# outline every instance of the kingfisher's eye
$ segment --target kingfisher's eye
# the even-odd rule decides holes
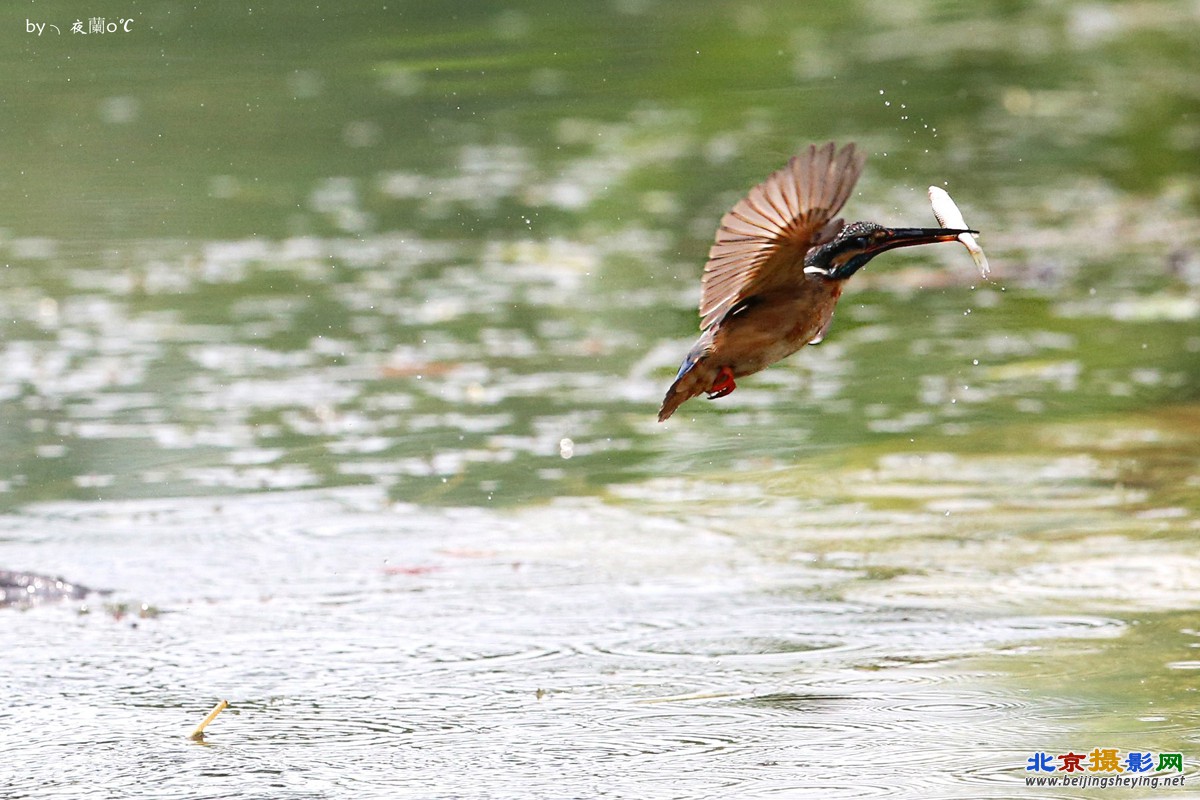
[[[867,249],[869,245],[869,240],[865,237],[855,237],[854,243],[856,249],[863,250]]]

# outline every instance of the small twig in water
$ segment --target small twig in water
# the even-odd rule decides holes
[[[221,700],[195,729],[190,736],[191,739],[197,741],[203,741],[204,737],[203,732],[206,727],[229,705],[227,700]]]

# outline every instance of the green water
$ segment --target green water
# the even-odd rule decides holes
[[[117,9],[54,1],[13,9],[4,25],[0,109],[0,568],[33,570],[116,591],[108,600],[2,615],[0,646],[42,642],[13,662],[17,706],[0,714],[22,769],[8,776],[12,796],[69,796],[88,781],[156,785],[180,758],[209,775],[169,786],[178,796],[576,796],[611,791],[640,796],[1029,796],[1023,764],[1034,751],[1098,746],[1183,753],[1188,780],[1196,780],[1200,494],[1200,112],[1195,3],[676,3],[618,0],[610,3],[134,3]],[[696,332],[699,274],[718,219],[744,192],[803,146],[832,139],[859,142],[869,162],[845,214],[886,224],[932,225],[925,187],[946,185],[982,236],[994,273],[984,282],[960,247],[922,248],[879,258],[847,288],[828,340],[746,380],[719,402],[692,401],[665,426],[654,422],[659,400]],[[184,750],[173,737],[220,694],[242,709],[221,747]],[[97,736],[116,752],[148,753],[105,773],[86,756]],[[70,34],[71,23],[133,19],[128,33]],[[45,729],[45,716],[86,717],[76,739]],[[266,758],[286,781],[237,783]],[[1118,789],[1057,789],[1056,797],[1143,796]],[[132,628],[117,607],[163,610]],[[44,679],[66,662],[79,692]]]

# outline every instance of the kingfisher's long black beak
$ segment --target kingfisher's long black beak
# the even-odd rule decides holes
[[[954,241],[963,233],[977,233],[968,229],[936,228],[889,228],[866,222],[858,222],[846,227],[832,242],[820,247],[806,258],[804,272],[835,280],[846,280],[875,257],[886,251],[903,247]]]
[[[978,231],[966,229],[932,228],[895,228],[886,230],[866,250],[872,257],[888,250],[904,247],[951,241],[956,240],[959,235],[963,233],[977,234]]]

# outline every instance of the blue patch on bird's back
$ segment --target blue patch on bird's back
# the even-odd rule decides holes
[[[689,353],[685,358],[676,376],[675,380],[677,381],[691,369],[695,365],[699,358],[699,355],[694,353]]]
[[[703,337],[696,342],[686,356],[676,376],[676,382],[695,367],[697,363],[710,353],[710,344],[706,341],[707,337]]]

